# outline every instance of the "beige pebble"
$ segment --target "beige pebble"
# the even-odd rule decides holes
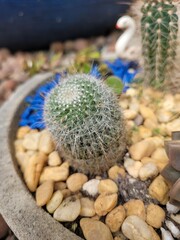
[[[119,206],[115,208],[110,212],[107,215],[105,221],[106,225],[110,228],[111,232],[117,232],[120,228],[126,216],[126,213],[124,207],[121,205],[119,205]]]
[[[166,94],[163,99],[162,104],[162,108],[166,110],[170,110],[170,111],[175,108],[175,105],[174,96],[170,95],[171,94]]]
[[[167,123],[171,120],[172,116],[172,113],[169,111],[163,110],[165,109],[161,109],[159,110],[158,110],[156,114],[157,114],[157,118],[160,123]]]
[[[84,183],[88,181],[88,179],[86,175],[81,173],[75,173],[71,175],[70,175],[67,180],[66,182],[67,186],[70,190],[71,192],[75,192],[80,190],[82,187]]]
[[[30,157],[37,153],[37,151],[29,150],[25,152],[27,153],[26,154]]]
[[[54,187],[55,190],[62,190],[67,188],[67,186],[65,182],[59,181],[57,182],[55,182]]]
[[[52,167],[48,166],[44,168],[40,177],[40,182],[47,181],[47,180],[60,181],[64,181],[68,178],[69,172],[69,163],[67,162],[65,162],[60,165],[61,166],[56,167]]]
[[[61,203],[63,199],[63,195],[61,191],[60,190],[56,190],[58,191],[54,192],[51,198],[47,204],[46,203],[46,208],[49,213],[53,213],[59,206]]]
[[[124,99],[125,100],[121,100],[119,103],[119,105],[120,105],[122,109],[127,109],[129,104],[128,100]]]
[[[152,141],[153,141],[156,147],[157,148],[165,146],[164,145],[164,138],[161,136],[156,136],[152,137],[146,139]]]
[[[126,95],[127,96],[133,97],[137,96],[138,92],[137,89],[133,88],[129,88],[128,90],[127,88]]]
[[[162,159],[165,161],[169,160],[168,159],[168,157],[166,153],[165,148],[161,147],[162,148],[158,148],[152,153],[151,157],[155,159],[159,159],[157,160]]]
[[[180,224],[180,214],[175,214],[177,215],[172,214],[170,215],[171,219],[173,219],[176,223]]]
[[[160,174],[159,176],[155,178],[149,187],[148,192],[149,190],[149,193],[152,197],[156,199],[162,204],[166,204],[168,200],[168,197],[169,189],[168,185],[165,180]]]
[[[31,129],[30,128],[29,126],[22,126],[24,127],[19,127],[16,135],[17,139],[23,139],[27,133],[29,133]]]
[[[104,179],[102,180],[101,180],[98,186],[98,190],[100,194],[105,192],[110,193],[116,193],[118,192],[118,188],[116,183],[113,181],[109,179]]]
[[[161,240],[159,236],[156,231],[155,231],[153,227],[149,226],[149,228],[151,232],[152,236],[152,240]]]
[[[39,129],[30,129],[30,132],[28,132],[33,134],[36,133],[41,133],[37,130]]]
[[[132,159],[136,160],[140,160],[144,157],[148,157],[153,153],[155,149],[155,145],[153,141],[147,140],[143,140],[143,141],[136,143],[130,147],[129,151],[132,158]]]
[[[72,195],[72,192],[68,189],[65,189],[61,190],[61,191],[63,195],[63,197],[64,199]]]
[[[104,193],[100,194],[96,200],[94,205],[96,213],[100,216],[104,216],[109,212],[115,207],[117,203],[118,197],[117,193]]]
[[[38,152],[31,157],[30,157],[25,168],[24,177],[26,183],[29,190],[33,192],[36,190],[39,180],[41,172],[42,172],[44,166],[47,161],[47,155],[41,152]]]
[[[135,111],[131,109],[128,109],[124,110],[123,114],[124,112],[124,118],[128,120],[132,120],[136,117],[138,112]]]
[[[159,172],[157,167],[156,164],[155,164],[151,162],[145,164],[140,168],[139,173],[139,178],[143,181],[147,181],[145,180],[149,179],[153,178],[157,176]]]
[[[145,157],[141,159],[142,164],[144,165],[148,163],[152,163],[156,165],[158,169],[159,173],[164,167],[164,162],[159,161],[161,160],[158,161],[155,159],[149,157]]]
[[[80,216],[88,217],[92,217],[95,216],[96,212],[95,214],[94,203],[94,201],[89,199],[90,198],[84,197],[80,199],[81,207]]]
[[[122,225],[122,231],[123,233],[128,239],[133,240],[152,240],[152,235],[150,230],[149,227],[146,222],[139,217],[134,215],[131,215],[126,218]]]
[[[124,168],[122,167],[120,167],[116,165],[112,167],[108,170],[108,174],[109,178],[115,181],[117,181],[119,177],[119,176],[124,177],[125,177],[126,174]]]
[[[136,111],[138,113],[140,106],[139,101],[136,100],[138,99],[134,98],[130,101],[132,102],[129,104],[129,109]]]
[[[53,192],[54,185],[53,181],[47,181],[43,183],[37,188],[36,193],[36,202],[38,206],[43,206],[51,199]]]
[[[129,174],[130,175],[135,178],[137,178],[139,175],[139,171],[142,166],[142,163],[139,161],[134,161],[134,160],[130,158],[126,158],[124,162],[124,166],[127,171]]]
[[[158,165],[160,171],[161,170],[169,163],[169,160],[166,153],[165,149],[162,147],[160,148],[158,148],[152,153],[151,158],[155,160],[156,160],[156,164]],[[159,162],[159,166],[158,164]]]
[[[65,199],[55,211],[53,215],[53,216],[57,221],[64,222],[71,222],[73,221],[79,216],[81,208],[80,201],[79,199],[73,196],[70,196]]]
[[[142,139],[144,139],[148,138],[152,136],[152,131],[149,129],[143,126],[140,126],[139,129],[139,133]]]
[[[134,121],[133,120],[129,120],[127,121],[126,122],[126,127],[131,130],[135,125]]]
[[[54,151],[50,153],[48,157],[48,165],[51,166],[57,166],[61,165],[62,161],[57,151]]]
[[[119,236],[117,236],[113,239],[116,240],[125,240]]]
[[[14,142],[15,151],[16,153],[19,152],[25,152],[25,149],[23,145],[23,140],[21,139],[16,139]]]
[[[23,147],[28,150],[38,150],[40,136],[40,132],[34,132],[36,133],[31,132],[27,134],[26,134],[23,140]]]
[[[123,205],[123,207],[124,207],[126,211],[126,215],[128,216],[133,215],[135,215],[139,217],[144,220],[146,219],[146,215],[145,208],[144,204],[142,200],[130,199],[132,200],[130,200]]]
[[[154,119],[147,118],[146,120],[145,118],[144,125],[147,129],[148,129],[152,130],[156,128],[157,128],[157,121],[152,120]]]
[[[91,216],[91,219],[96,220],[100,220],[101,217],[96,214],[96,216],[95,214],[92,218]]]
[[[131,140],[133,144],[140,142],[142,139],[139,133],[139,131],[133,131],[131,135]]]
[[[180,131],[180,118],[178,118],[174,120],[173,121],[166,124],[166,131],[169,137],[170,136],[171,137],[172,132],[175,131]]]
[[[16,154],[15,154],[18,164],[20,167],[22,172],[24,173],[25,169],[28,164],[28,162],[29,158],[30,158],[26,152],[16,152]]]
[[[155,121],[156,123],[157,121],[157,120],[156,116],[151,108],[144,106],[146,105],[141,104],[140,107],[140,112],[144,119],[151,119]]]
[[[174,100],[180,101],[180,93],[177,93],[173,96]],[[171,107],[170,109],[172,109]],[[172,96],[172,95],[171,94],[171,96]]]
[[[53,150],[54,152],[55,146],[50,133],[48,130],[43,130],[41,133],[39,141],[39,146],[38,146],[40,151],[45,152],[43,153],[50,154]]]
[[[105,224],[100,221],[92,219],[86,218],[82,218],[80,221],[80,225],[83,232],[84,236],[86,240],[113,240],[112,234],[111,233],[109,229]]]
[[[95,178],[97,180],[101,180],[102,178],[102,177],[97,175]]]
[[[159,206],[151,203],[151,204],[148,205],[146,211],[147,209],[147,215],[146,222],[151,226],[155,228],[160,228],[165,219],[165,211]]]

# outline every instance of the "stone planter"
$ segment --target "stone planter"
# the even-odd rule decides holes
[[[24,183],[16,162],[14,155],[14,150],[13,143],[18,125],[19,114],[20,114],[23,107],[23,99],[37,88],[41,84],[53,75],[50,73],[45,74],[40,74],[34,77],[18,88],[17,90],[8,101],[4,104],[0,110],[0,141],[1,139],[0,149],[0,212],[3,216],[12,230],[19,240],[27,239],[28,240],[53,240],[57,239],[64,240],[80,240],[81,238],[75,235],[52,218],[46,211],[41,208],[37,207],[34,199],[31,193],[29,192]]]

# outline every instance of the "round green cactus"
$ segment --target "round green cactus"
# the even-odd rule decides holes
[[[174,62],[176,55],[177,43],[178,21],[178,17],[176,13],[176,7],[173,5],[172,0],[146,0],[142,8],[143,15],[141,20],[141,24],[142,38],[143,47],[145,78],[146,83],[157,88],[163,88],[167,84],[168,86],[173,76]]]
[[[118,104],[117,99],[113,92],[100,80],[92,76],[84,74],[75,74],[77,75],[68,76],[62,80],[61,84],[57,85],[49,94],[45,99],[44,114],[44,119],[47,127],[51,133],[55,141],[60,152],[65,159],[70,162],[71,166],[80,171],[85,173],[96,174],[100,174],[105,171],[123,157],[126,147],[124,122],[121,110]]]

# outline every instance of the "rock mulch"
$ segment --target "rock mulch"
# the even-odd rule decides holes
[[[144,240],[157,240],[161,239],[166,240],[180,237],[180,232],[177,227],[180,215],[178,213],[179,209],[168,203],[169,197],[169,186],[165,179],[160,175],[161,170],[167,165],[168,159],[164,147],[164,141],[170,139],[172,131],[180,130],[180,120],[179,116],[180,108],[180,94],[171,95],[162,93],[149,88],[145,89],[143,95],[138,88],[129,88],[126,93],[121,96],[120,104],[124,112],[129,137],[128,150],[121,164],[113,166],[102,176],[89,176],[73,171],[69,165],[58,153],[49,133],[46,129],[42,131],[32,130],[28,126],[20,127],[17,132],[17,137],[14,143],[16,152],[16,157],[21,170],[23,174],[24,180],[29,190],[34,193],[37,205],[43,207],[58,221],[64,224],[72,223],[71,230],[77,232],[87,240],[101,239],[102,240],[123,240],[127,239]]]

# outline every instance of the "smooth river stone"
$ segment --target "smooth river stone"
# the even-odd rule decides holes
[[[113,240],[112,234],[111,233],[109,229],[105,224],[100,221],[87,218],[82,218],[80,221],[80,225],[82,229],[84,236],[86,239],[87,240]]]
[[[79,198],[78,200],[75,196],[70,196],[65,199],[55,211],[53,215],[53,216],[57,221],[64,222],[71,222],[75,220],[79,215],[81,210],[81,206]]]
[[[123,233],[128,239],[133,240],[152,240],[152,234],[149,228],[148,224],[139,217],[134,215],[131,215],[126,218],[122,225],[122,231]]]

